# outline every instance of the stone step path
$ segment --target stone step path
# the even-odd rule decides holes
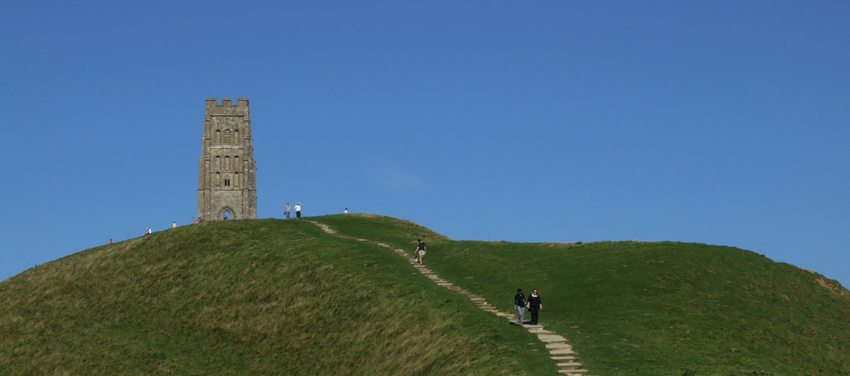
[[[546,348],[549,352],[550,356],[557,364],[559,374],[570,375],[587,375],[589,370],[583,369],[583,364],[577,360],[577,353],[573,351],[566,338],[552,331],[547,330],[541,325],[522,325],[531,333],[537,335],[538,339],[546,344]],[[414,268],[438,285],[466,296],[482,310],[504,318],[514,324],[519,317],[509,312],[502,312],[487,302],[485,298],[463,289],[441,278],[435,273],[422,264],[413,264]],[[396,248],[384,243],[345,236],[337,233],[325,224],[308,220],[306,221],[319,227],[328,234],[341,238],[372,243],[392,250],[412,263],[411,254],[401,249]]]

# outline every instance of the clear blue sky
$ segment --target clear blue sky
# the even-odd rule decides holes
[[[157,231],[188,223],[197,210],[198,172],[205,98],[246,97],[250,100],[257,173],[259,217],[281,217],[286,202],[302,201],[306,216],[352,211],[376,213],[409,219],[456,239],[527,241],[668,240],[737,246],[850,283],[850,1],[787,2],[691,1],[410,2],[113,2],[17,1],[4,4],[0,19],[0,113],[6,153],[1,170],[0,279],[89,247],[140,236],[148,226]]]

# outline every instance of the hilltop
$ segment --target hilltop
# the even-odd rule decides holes
[[[77,253],[28,270],[0,284],[0,368],[11,374],[332,374],[529,374],[554,374],[557,370],[536,338],[477,308],[467,299],[433,284],[392,251],[368,243],[331,237],[311,223],[270,219],[216,222],[181,227]],[[670,242],[520,243],[452,240],[409,221],[384,216],[351,214],[309,218],[328,225],[342,235],[379,241],[413,252],[418,237],[428,241],[428,266],[449,282],[481,295],[504,311],[510,310],[516,288],[539,288],[544,305],[540,322],[567,337],[592,375],[680,375],[691,369],[698,375],[838,375],[850,373],[850,294],[834,280],[738,248]]]
[[[358,375],[385,374],[410,375],[441,374],[489,375],[494,374],[536,374],[527,370],[555,371],[555,364],[544,355],[542,344],[527,345],[535,337],[501,325],[502,321],[475,308],[468,300],[437,287],[391,251],[373,245],[330,237],[313,224],[291,220],[241,220],[190,225],[87,250],[38,266],[0,283],[0,368],[5,375],[140,375],[163,374],[196,375],[308,375],[325,374]]]

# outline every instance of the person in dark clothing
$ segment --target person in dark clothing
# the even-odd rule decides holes
[[[529,296],[527,305],[531,314],[531,325],[538,325],[538,316],[539,312],[542,308],[542,303],[539,295],[537,289],[534,289],[532,294]]]
[[[518,315],[517,325],[522,326],[524,321],[524,313],[526,306],[526,300],[524,295],[521,289],[517,289],[517,295],[515,295],[515,310],[517,311]]]
[[[424,257],[426,253],[426,247],[425,242],[424,242],[420,239],[418,239],[418,246],[417,248],[419,256],[419,260],[420,264],[424,265]]]

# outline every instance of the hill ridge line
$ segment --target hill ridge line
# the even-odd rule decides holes
[[[511,323],[517,322],[518,317],[511,313],[501,312],[490,304],[481,296],[454,285],[440,277],[435,273],[421,264],[414,264],[405,251],[377,241],[346,236],[338,233],[325,224],[307,219],[306,222],[316,225],[329,235],[345,239],[371,243],[392,250],[407,260],[421,273],[438,285],[466,296],[482,310],[506,319]],[[554,332],[547,330],[541,325],[523,325],[531,334],[536,334],[539,340],[545,343],[552,359],[556,361],[559,374],[574,375],[587,375],[588,370],[584,369],[584,365],[578,361],[576,352],[572,348],[565,337]]]

